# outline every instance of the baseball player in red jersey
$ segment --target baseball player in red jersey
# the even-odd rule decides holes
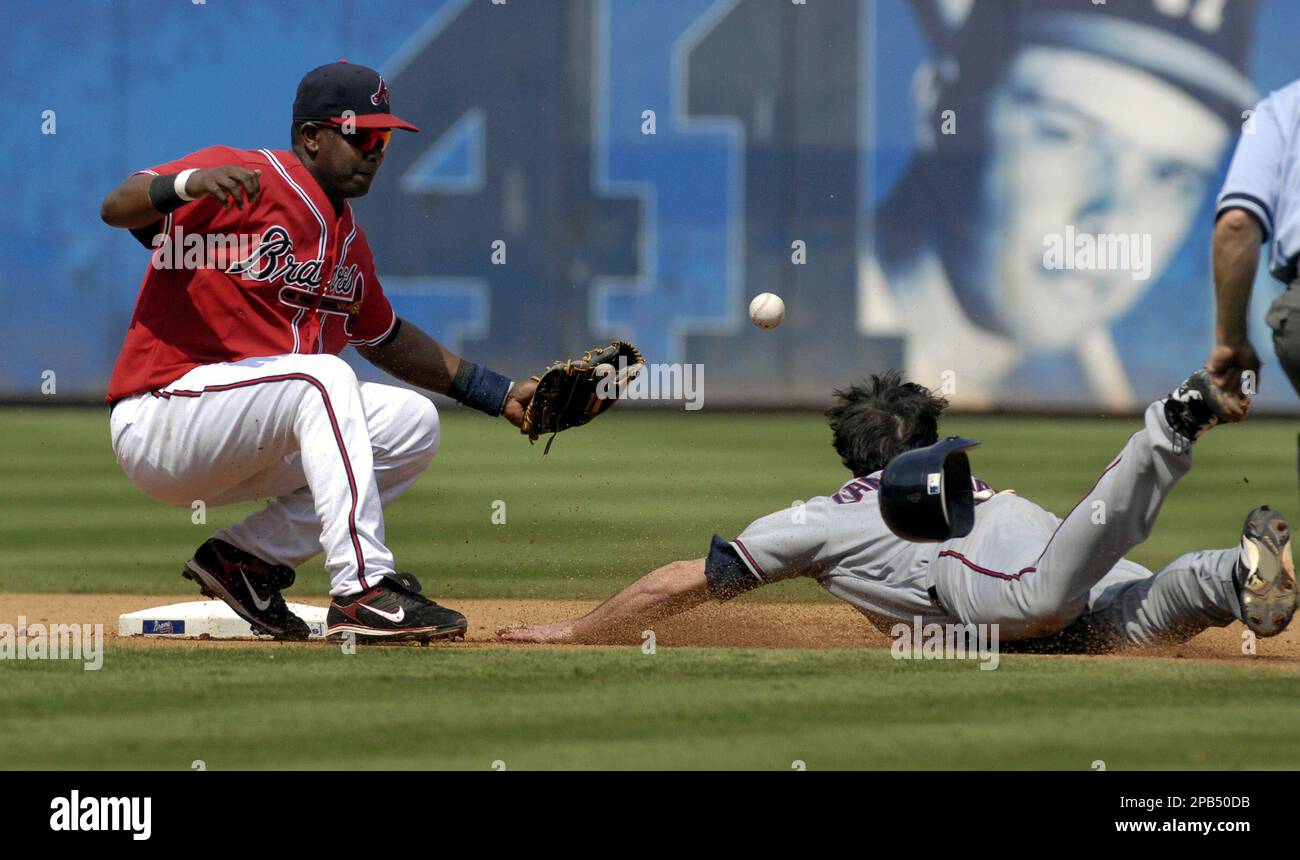
[[[104,199],[101,215],[109,225],[128,229],[155,250],[109,387],[112,445],[119,464],[137,487],[158,500],[187,508],[198,499],[211,506],[270,497],[267,507],[205,541],[183,570],[209,596],[221,598],[257,629],[283,639],[305,639],[309,628],[286,607],[281,592],[294,582],[294,569],[324,549],[333,598],[326,622],[330,636],[354,632],[359,638],[424,639],[464,634],[465,616],[422,597],[415,577],[397,573],[384,537],[383,508],[410,486],[429,464],[439,445],[439,416],[430,400],[405,388],[360,382],[338,354],[350,343],[368,360],[401,380],[451,397],[518,426],[537,383],[518,382],[456,356],[393,311],[376,276],[371,250],[346,200],[367,194],[394,129],[419,130],[390,113],[388,86],[375,70],[340,61],[315,69],[302,80],[294,102],[291,150],[238,150],[218,145],[134,174]]]

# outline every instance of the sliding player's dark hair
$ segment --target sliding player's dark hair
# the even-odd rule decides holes
[[[833,391],[837,403],[825,412],[833,434],[833,444],[843,463],[858,478],[882,469],[894,457],[906,451],[938,442],[938,422],[949,402],[918,384],[903,381],[901,371],[890,370],[844,389]]]

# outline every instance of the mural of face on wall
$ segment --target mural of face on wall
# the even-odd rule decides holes
[[[959,240],[940,250],[945,260],[965,263],[946,266],[964,309],[985,327],[1009,337],[1031,351],[1061,351],[1077,341],[1087,327],[1115,321],[1153,284],[1183,240],[1230,139],[1226,123],[1184,91],[1148,73],[1102,57],[1062,48],[1029,46],[1019,52],[987,104],[987,160],[963,214],[981,225],[978,234],[952,233]],[[1076,244],[1082,235],[1114,238],[1118,250],[1127,239],[1127,256],[1098,254],[1089,269]],[[1081,267],[1072,269],[1047,258],[1047,250],[1058,241]]]
[[[919,73],[915,93],[921,139],[915,161],[877,210],[876,252],[888,307],[879,326],[866,311],[869,330],[902,330],[908,338],[909,370],[924,383],[940,367],[964,372],[995,402],[1030,355],[1066,355],[1080,363],[1085,387],[1111,405],[1130,405],[1132,393],[1109,330],[1154,285],[1183,245],[1256,91],[1243,72],[1255,5],[1147,0],[1002,2],[998,0],[917,0],[914,7],[934,53]],[[942,132],[944,117],[955,117],[956,134]]]

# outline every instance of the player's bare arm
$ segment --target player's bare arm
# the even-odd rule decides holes
[[[204,197],[214,197],[226,208],[235,207],[241,209],[255,201],[260,192],[260,170],[229,165],[213,168],[192,170],[168,176],[137,174],[130,177],[105,197],[101,207],[101,219],[110,226],[133,230],[153,225],[164,215],[183,204]],[[184,179],[182,188],[177,189],[177,181],[182,175]]]
[[[1212,245],[1213,275],[1215,284],[1216,306],[1215,344],[1206,365],[1217,385],[1234,389],[1240,385],[1241,374],[1247,371],[1258,373],[1260,361],[1248,338],[1247,323],[1250,295],[1256,272],[1263,233],[1257,219],[1243,209],[1230,209],[1222,214],[1215,226]]]
[[[467,384],[463,381],[471,375],[472,366],[410,322],[403,320],[397,333],[391,340],[383,345],[358,349],[362,355],[374,365],[401,380],[428,390],[462,399],[461,390]],[[529,379],[511,384],[500,413],[515,426],[520,426],[527,406],[536,387],[536,380]]]
[[[710,600],[712,596],[706,576],[706,560],[702,558],[669,563],[645,575],[610,598],[584,617],[548,624],[522,624],[498,630],[499,638],[509,641],[540,643],[594,643],[636,639],[647,625],[688,610]]]

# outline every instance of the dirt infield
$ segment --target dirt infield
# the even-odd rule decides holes
[[[889,638],[872,627],[860,614],[845,604],[744,602],[725,606],[706,606],[655,626],[657,645],[672,646],[826,649],[889,646]],[[162,604],[195,599],[193,595],[161,596],[0,593],[0,621],[13,624],[21,615],[30,623],[102,623],[109,643],[143,647],[230,647],[248,643],[121,637],[116,635],[119,614]],[[1292,629],[1278,637],[1260,641],[1255,657],[1241,654],[1241,625],[1209,630],[1183,645],[1131,650],[1100,659],[1180,658],[1300,669],[1300,630]],[[495,637],[496,628],[524,620],[544,622],[570,617],[593,608],[595,601],[524,599],[460,599],[453,605],[471,620],[466,641],[439,645],[457,648],[526,648],[549,647],[501,643]],[[324,599],[306,599],[301,602],[324,605]]]

